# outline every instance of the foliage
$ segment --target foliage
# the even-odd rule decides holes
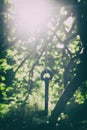
[[[87,35],[86,31],[87,23],[87,4],[86,0],[81,1],[73,0],[68,1],[63,0],[55,1],[56,5],[59,8],[53,10],[53,14],[51,14],[50,18],[45,26],[43,31],[35,34],[25,34],[21,31],[19,36],[19,31],[15,24],[15,17],[13,13],[14,7],[8,0],[0,0],[0,12],[1,10],[0,17],[0,32],[0,107],[0,119],[2,123],[0,127],[1,130],[15,129],[15,125],[20,124],[16,129],[27,129],[32,127],[31,124],[34,123],[38,124],[42,119],[42,123],[47,120],[47,118],[41,119],[38,115],[38,111],[44,111],[44,84],[40,77],[43,70],[47,68],[51,70],[53,74],[53,78],[50,82],[49,93],[49,111],[50,121],[56,120],[60,118],[58,121],[59,125],[59,129],[61,130],[63,125],[67,127],[67,119],[70,125],[68,129],[73,129],[75,130],[74,126],[76,122],[72,122],[70,119],[74,120],[75,116],[74,117],[70,116],[71,111],[67,112],[70,106],[67,104],[70,104],[73,115],[75,114],[72,108],[75,110],[74,107],[75,103],[86,105],[87,101],[87,68],[86,70],[87,63],[87,59],[86,55],[87,49]],[[83,119],[79,124],[83,126],[76,129],[81,130],[85,130],[87,123],[83,123],[87,119]],[[64,110],[66,106],[65,112],[67,116],[64,115],[64,120],[60,115]],[[37,119],[37,123],[33,121]],[[12,121],[10,126],[10,120]],[[78,122],[77,122],[76,126],[78,126]],[[55,3],[52,7],[54,8]],[[50,112],[53,110],[53,113]],[[83,108],[80,109],[83,110]]]

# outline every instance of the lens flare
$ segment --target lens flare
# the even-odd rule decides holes
[[[48,5],[47,1],[43,0],[35,0],[37,1],[33,0],[13,0],[14,5],[15,17],[15,23],[17,27],[18,30],[19,28],[19,30],[24,32],[25,34],[26,32],[29,33],[27,32],[32,33],[39,32],[46,24],[48,20],[50,12],[49,9],[49,3]]]

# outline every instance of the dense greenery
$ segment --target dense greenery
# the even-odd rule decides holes
[[[14,8],[14,4],[11,4],[9,0],[0,0],[0,130],[7,130],[11,129],[15,130],[24,129],[22,130],[34,129],[38,128],[39,129],[55,129],[62,130],[66,129],[66,130],[70,129],[75,130],[87,130],[87,119],[86,115],[87,111],[87,66],[87,35],[86,31],[87,27],[87,0],[57,0],[51,4],[53,11],[45,25],[44,24],[41,32],[41,30],[35,33],[31,33],[30,31],[26,33],[18,27],[16,22],[14,22],[16,18],[13,12]],[[41,73],[44,69],[48,69],[52,71],[53,77],[49,85],[49,114],[46,118],[44,115],[44,85],[41,79]],[[58,126],[54,125],[58,122]]]

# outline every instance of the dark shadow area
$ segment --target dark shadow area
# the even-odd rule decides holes
[[[65,111],[65,115],[66,115],[63,120],[63,117],[60,117],[60,120],[55,124],[54,124],[47,122],[47,117],[43,117],[42,113],[44,114],[43,112],[35,112],[31,111],[26,113],[27,112],[23,113],[25,112],[21,109],[11,110],[11,111],[7,113],[8,114],[2,117],[0,117],[0,130],[38,130],[36,129],[41,130],[49,130],[47,129],[52,130],[87,130],[87,103],[84,104],[80,104],[80,105],[78,104],[68,105]],[[37,114],[39,113],[39,115]]]

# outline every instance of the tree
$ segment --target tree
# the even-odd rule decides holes
[[[53,11],[47,23],[43,28],[44,28],[43,32],[38,31],[37,35],[29,33],[30,34],[25,34],[25,32],[18,32],[20,31],[17,27],[15,22],[15,17],[12,11],[12,5],[7,1],[5,0],[0,3],[1,14],[0,17],[0,25],[2,32],[0,32],[0,40],[1,44],[0,49],[0,63],[1,61],[0,70],[0,83],[1,81],[0,88],[0,100],[1,104],[8,105],[13,104],[17,107],[21,106],[25,111],[25,106],[27,103],[31,106],[33,105],[33,109],[37,110],[43,108],[42,103],[43,98],[42,85],[41,87],[42,82],[40,78],[40,74],[43,69],[47,68],[52,70],[54,76],[52,81],[50,84],[50,105],[53,105],[50,111],[52,110],[51,116],[49,118],[50,123],[55,124],[58,118],[62,112],[64,112],[65,108],[72,97],[75,102],[74,95],[76,90],[80,90],[83,95],[85,103],[87,100],[87,96],[86,98],[87,92],[87,68],[86,70],[87,63],[86,50],[87,52],[86,46],[87,38],[86,34],[87,18],[87,4],[86,0],[82,1],[70,0],[55,1],[51,6]],[[30,100],[32,96],[33,103],[32,104]],[[41,99],[42,100],[37,96],[40,95]],[[86,90],[84,94],[84,89]],[[54,104],[55,106],[53,110]]]
[[[87,16],[86,1],[81,2],[83,1],[78,2],[78,1],[74,4],[76,5],[73,5],[74,10],[70,13],[74,14],[75,18],[76,16],[77,26],[77,32],[81,39],[83,51],[82,53],[80,52],[82,54],[79,54],[80,62],[81,63],[77,65],[77,71],[75,72],[76,74],[76,76],[74,76],[71,82],[67,85],[66,86],[65,90],[57,103],[52,113],[50,118],[51,122],[56,122],[57,119],[61,112],[63,112],[65,107],[66,107],[67,102],[68,102],[78,88],[79,87],[83,86],[81,85],[87,80],[86,76],[87,78],[87,71],[86,66],[87,64],[86,57],[87,59],[86,54],[86,50],[87,50],[85,45],[86,45],[87,40],[86,37],[87,37],[86,35],[86,31],[85,29],[87,25],[86,22],[87,24]],[[71,64],[68,64],[68,70],[66,67],[65,71],[65,75],[67,75],[67,72],[69,76],[69,67]],[[71,61],[73,64],[74,60],[72,58]],[[76,56],[78,55],[76,52]]]

